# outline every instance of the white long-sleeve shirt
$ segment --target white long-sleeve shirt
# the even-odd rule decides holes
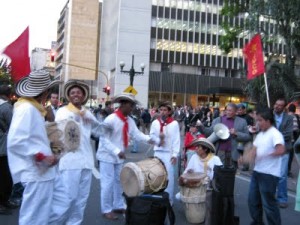
[[[15,107],[11,124],[8,135],[8,140],[7,145],[9,164],[10,169],[14,183],[21,182],[48,181],[55,178],[55,171],[53,167],[43,166],[42,163],[37,164],[35,160],[35,154],[40,152],[47,156],[52,155],[49,141],[46,130],[44,117],[42,115],[31,103],[23,103],[16,107]]]
[[[102,161],[116,164],[123,163],[125,159],[120,159],[117,155],[121,152],[125,152],[125,149],[123,139],[123,129],[124,123],[115,113],[111,113],[103,122],[104,126],[109,127],[105,133],[105,134],[100,136],[99,141],[99,145],[96,157],[100,161]],[[131,117],[128,117],[128,131],[129,137],[134,139],[137,141],[144,141],[146,142],[150,140],[150,136],[143,134],[137,127],[134,121]]]
[[[92,131],[94,131],[99,134],[101,125],[94,116],[89,110],[85,110],[85,113],[83,117],[71,111],[65,106],[59,109],[56,114],[55,121],[58,122],[62,120],[68,119],[72,119],[76,121],[80,128],[80,144],[78,149],[74,151],[69,152],[62,157],[59,162],[59,170],[83,169],[91,169],[94,167],[94,163],[93,152],[90,140]]]
[[[154,151],[163,151],[170,152],[170,157],[177,157],[180,150],[180,129],[177,121],[174,121],[170,123],[163,127],[163,132],[165,136],[164,142],[165,140],[165,142],[163,146],[155,145],[154,147]],[[158,119],[157,119],[153,121],[153,122],[150,129],[150,137],[155,140],[156,143],[159,143],[160,127],[160,123]]]

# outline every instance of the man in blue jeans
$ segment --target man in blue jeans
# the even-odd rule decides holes
[[[275,196],[277,186],[279,178],[281,175],[281,156],[285,153],[284,139],[282,134],[273,126],[274,122],[273,112],[267,108],[258,110],[257,111],[257,116],[256,121],[261,131],[257,135],[253,143],[253,149],[251,149],[251,155],[255,161],[253,172],[249,189],[248,204],[249,210],[252,220],[251,225],[260,225],[264,224],[263,219],[263,210],[265,213],[268,225],[281,225],[281,220],[279,208]]]
[[[281,171],[281,175],[279,180],[277,194],[277,201],[279,205],[280,208],[287,208],[288,206],[287,183],[288,167],[289,155],[289,151],[293,151],[292,141],[293,129],[293,117],[284,111],[285,109],[286,103],[285,99],[280,98],[275,102],[274,106],[274,110],[273,110],[276,128],[280,131],[284,138],[285,145],[285,149],[286,149],[285,153],[282,157]]]

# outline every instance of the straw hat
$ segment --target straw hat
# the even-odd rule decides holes
[[[89,95],[89,86],[85,82],[78,80],[71,80],[67,81],[64,87],[64,95],[68,102],[70,102],[69,93],[70,90],[74,87],[78,87],[82,89],[84,93],[84,98],[82,104],[83,106],[88,101]]]
[[[48,72],[44,70],[39,70],[31,72],[28,77],[26,77],[22,79],[17,83],[15,91],[16,91],[17,95],[21,96],[22,97],[35,97],[54,86],[60,83],[60,81],[58,80],[51,81],[53,80],[51,80],[49,72]]]
[[[119,103],[123,101],[126,101],[131,102],[135,104],[136,104],[140,103],[136,100],[134,95],[129,93],[122,93],[120,94],[119,94],[113,97],[112,99],[112,103]]]
[[[213,153],[215,152],[215,148],[214,146],[208,139],[204,138],[199,138],[194,140],[193,140],[190,145],[191,146],[198,146],[200,145],[206,147]]]

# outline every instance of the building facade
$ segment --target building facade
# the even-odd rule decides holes
[[[240,102],[245,100],[242,91],[242,82],[244,81],[239,72],[239,60],[242,60],[241,48],[243,42],[237,44],[230,54],[224,55],[218,46],[219,35],[222,35],[220,10],[223,4],[223,0],[160,0],[126,1],[122,0],[114,1],[103,0],[102,29],[100,51],[100,70],[107,71],[110,76],[109,82],[114,95],[122,91],[129,85],[129,77],[120,72],[119,61],[125,61],[128,69],[131,64],[131,56],[135,56],[135,69],[139,69],[139,64],[143,62],[146,66],[144,75],[135,77],[133,86],[137,91],[137,99],[142,102],[145,107],[155,105],[161,100],[167,100],[172,101],[174,105],[190,105],[195,106],[208,103],[215,106],[224,105],[228,102]],[[98,84],[105,86],[104,80]]]
[[[98,62],[99,60],[98,54],[100,29],[99,23],[101,5],[98,0],[91,0],[87,1],[83,0],[69,0],[62,10],[58,21],[57,42],[56,55],[55,59],[56,65],[56,76],[60,78],[64,82],[65,82],[71,79],[78,79],[85,80],[90,86],[92,91],[91,95],[96,100],[98,91],[97,86]],[[62,97],[62,91],[60,91],[61,95]]]

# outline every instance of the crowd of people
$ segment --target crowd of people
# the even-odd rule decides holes
[[[64,95],[69,103],[59,107],[58,94],[50,91],[59,81],[51,81],[49,73],[42,71],[34,71],[17,83],[15,90],[20,99],[12,106],[9,102],[10,87],[6,84],[0,85],[0,130],[1,134],[0,151],[1,168],[0,203],[0,214],[9,214],[11,209],[20,206],[19,225],[35,224],[39,225],[48,224],[81,224],[89,195],[94,165],[93,150],[90,139],[96,140],[96,157],[99,162],[100,178],[101,213],[107,220],[118,220],[118,214],[123,214],[126,209],[120,177],[126,158],[126,151],[130,143],[137,146],[138,141],[153,145],[154,155],[162,161],[168,174],[168,184],[165,191],[169,193],[171,206],[174,203],[174,168],[182,151],[186,155],[183,174],[197,172],[205,173],[209,181],[213,180],[214,165],[239,169],[242,164],[242,170],[253,169],[249,191],[248,205],[253,224],[263,224],[263,211],[269,224],[281,224],[279,207],[284,208],[288,207],[287,178],[291,173],[291,164],[294,156],[299,157],[299,151],[294,151],[294,144],[299,142],[300,121],[294,104],[289,104],[283,99],[277,99],[272,109],[259,107],[253,111],[247,109],[246,105],[229,103],[223,112],[217,107],[211,108],[207,105],[193,109],[189,106],[175,107],[169,102],[163,101],[156,107],[149,109],[137,107],[139,104],[133,95],[124,93],[113,96],[112,101],[106,101],[104,109],[101,105],[92,111],[87,109],[85,105],[89,97],[89,85],[79,80],[71,80],[64,84]],[[66,120],[75,121],[80,131],[78,135],[79,145],[76,150],[57,154],[52,152],[44,121],[60,123]],[[219,123],[227,127],[229,136],[226,140],[210,140],[210,136],[215,132],[215,128]],[[23,188],[21,204],[14,195],[14,190],[19,184]],[[298,187],[296,209],[299,210],[300,191]],[[49,96],[50,105],[45,108],[45,102]],[[179,185],[184,185],[183,179],[179,178]],[[181,136],[184,140],[181,146]]]

